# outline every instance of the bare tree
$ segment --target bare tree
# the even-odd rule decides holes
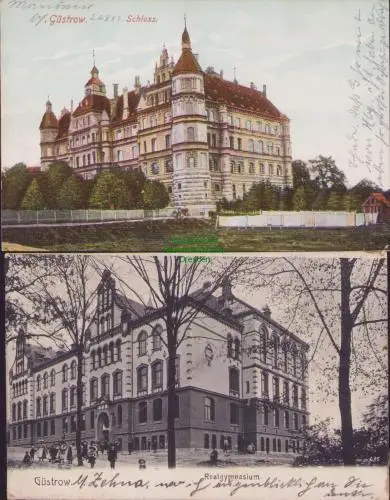
[[[161,340],[168,350],[168,370],[167,395],[168,403],[167,428],[168,468],[176,468],[175,418],[176,378],[175,361],[177,357],[177,350],[186,338],[189,328],[202,309],[206,306],[213,293],[228,280],[231,281],[250,270],[249,258],[214,259],[211,266],[202,259],[191,261],[179,256],[149,257],[143,256],[117,257],[127,266],[129,271],[139,279],[145,285],[153,305],[159,312],[159,317],[165,324],[165,330],[166,336],[160,335]],[[122,286],[127,289],[146,307],[146,299],[140,294],[136,284],[132,284],[122,279],[119,273],[115,273],[115,266],[111,266],[111,271]],[[202,287],[204,277],[212,280]],[[103,261],[102,266],[107,266]]]
[[[29,332],[34,331],[35,341],[39,342],[40,337],[45,337],[63,350],[67,350],[75,356],[77,361],[76,387],[76,442],[78,465],[82,465],[81,444],[81,432],[83,420],[82,408],[83,404],[83,368],[84,351],[87,331],[94,314],[94,307],[96,292],[91,282],[92,278],[96,274],[92,263],[93,259],[89,256],[79,255],[70,255],[30,256],[24,255],[23,260],[23,273],[27,273],[29,277],[28,286],[14,286],[12,292],[10,287],[7,301],[12,302],[14,296],[17,292],[19,302],[27,313],[29,320]],[[19,255],[10,255],[8,265],[8,271],[11,276],[16,272],[21,264]],[[13,340],[11,335],[8,340]]]
[[[312,359],[317,359],[319,346],[323,341],[323,334],[327,338],[329,347],[327,359],[329,374],[337,366],[338,394],[338,402],[341,420],[341,433],[344,465],[351,465],[355,463],[353,444],[353,429],[351,403],[351,375],[363,375],[373,386],[378,379],[374,379],[375,365],[383,377],[387,375],[383,355],[380,351],[378,340],[373,333],[384,332],[379,328],[387,323],[385,259],[371,259],[341,258],[332,260],[308,259],[294,259],[285,257],[270,263],[267,270],[259,270],[259,276],[251,281],[254,287],[273,287],[275,300],[284,301],[292,320],[290,326],[294,325],[296,330],[300,324],[307,332],[314,331]],[[371,359],[371,369],[364,369],[364,363],[369,364]],[[372,364],[373,358],[376,363]]]

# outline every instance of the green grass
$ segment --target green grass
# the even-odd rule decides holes
[[[365,251],[382,250],[390,241],[390,228],[373,227],[330,229],[217,229],[212,221],[188,219],[164,221],[160,220],[132,223],[120,223],[104,226],[65,227],[27,229],[23,228],[3,228],[3,241],[32,246],[38,249],[68,252],[82,251],[113,252],[189,252],[194,253],[237,252],[300,251],[337,251],[348,250]],[[5,242],[2,247],[8,247]]]

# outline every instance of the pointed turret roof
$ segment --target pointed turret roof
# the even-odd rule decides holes
[[[53,111],[52,110],[52,104],[49,99],[46,103],[46,111],[43,116],[40,125],[40,130],[47,129],[58,129],[58,121]]]
[[[192,52],[191,48],[191,44],[189,34],[185,26],[182,36],[182,53],[175,66],[172,73],[173,75],[181,73],[202,73],[202,70],[196,58]]]

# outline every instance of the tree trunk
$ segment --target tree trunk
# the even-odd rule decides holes
[[[77,357],[77,387],[76,426],[76,439],[77,461],[79,467],[83,465],[81,445],[81,440],[82,416],[82,410],[83,388],[82,384],[83,376],[83,350],[81,346],[78,346]]]
[[[173,346],[169,346],[168,357],[168,401],[167,424],[167,437],[168,459],[168,468],[176,468],[176,453],[175,430],[175,399],[176,395],[175,376],[175,361],[177,353],[176,352],[176,345]]]
[[[338,386],[339,396],[339,406],[341,418],[342,455],[344,465],[355,465],[355,460],[353,438],[353,433],[351,403],[350,376],[351,353],[352,321],[350,311],[350,298],[351,286],[350,279],[351,269],[348,259],[340,258],[341,280],[341,339],[339,361],[339,382]]]

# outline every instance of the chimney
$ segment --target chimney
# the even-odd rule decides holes
[[[129,88],[125,87],[123,89],[123,108],[122,119],[127,119],[129,115],[128,98],[128,89]]]
[[[140,89],[141,85],[140,80],[140,76],[136,75],[138,76],[135,76],[135,82],[134,84],[135,92],[138,93]]]
[[[220,76],[223,80],[223,71],[221,68],[220,72]]]
[[[72,98],[70,105],[70,112],[73,113],[73,100]]]
[[[265,83],[263,86],[263,93],[264,97],[267,97],[267,91]]]
[[[118,90],[119,84],[115,83],[113,85],[113,97],[116,99],[118,96]]]
[[[221,285],[222,291],[222,297],[225,302],[231,299],[232,299],[232,288],[231,283],[229,279],[225,278],[222,283]]]

